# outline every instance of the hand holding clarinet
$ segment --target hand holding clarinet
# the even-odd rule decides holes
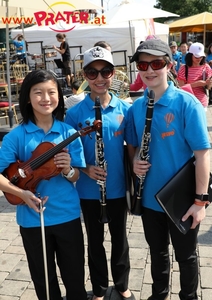
[[[100,128],[100,129],[96,131],[95,152],[96,162],[96,166],[99,168],[106,174],[107,170],[107,161],[105,160],[104,149],[104,145],[102,133],[102,128]],[[99,185],[100,193],[100,215],[99,222],[103,224],[105,223],[109,223],[111,220],[109,216],[107,211],[106,190],[106,179],[103,175],[98,181],[97,179],[97,184]],[[100,98],[96,96],[95,103],[96,119],[100,120],[102,119],[101,114]]]
[[[136,159],[134,159],[133,166],[133,170],[137,177],[138,177],[138,181],[135,190],[134,200],[132,204],[132,206],[131,213],[135,215],[141,215],[142,213],[142,193],[144,185],[144,183],[147,171],[149,170],[150,164],[148,161],[149,159],[149,144],[151,140],[151,127],[154,105],[154,100],[155,96],[153,91],[151,90],[149,93],[148,97],[148,101],[146,114],[145,125],[140,148],[137,152]]]

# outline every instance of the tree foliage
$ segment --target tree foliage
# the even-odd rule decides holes
[[[181,18],[190,16],[201,13],[206,11],[208,12],[212,12],[212,1],[210,0],[156,0],[156,5],[153,7],[161,9],[180,15]]]

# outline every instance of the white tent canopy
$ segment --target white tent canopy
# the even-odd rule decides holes
[[[126,50],[126,55],[130,56],[133,54],[131,49],[131,45],[129,33],[129,26],[128,22],[116,24],[99,26],[91,25],[79,25],[73,30],[66,33],[66,39],[70,46],[82,46],[82,52],[92,47],[96,42],[100,40],[104,40],[108,42],[112,47],[112,51],[121,51]],[[43,41],[43,46],[49,46],[58,45],[56,38],[56,33],[47,27],[40,27],[36,25],[25,29],[25,36],[26,40],[29,44],[29,53],[41,53],[41,50],[38,45],[34,44],[30,48],[30,42]],[[143,20],[132,22],[132,39],[136,49],[140,41],[145,39],[148,35],[144,19]],[[155,23],[155,34],[160,38],[166,42],[168,42],[169,27],[165,24]],[[80,54],[78,48],[71,50],[72,60],[76,54]],[[21,33],[21,30],[17,30],[13,29],[12,32],[12,37],[18,34],[16,33]],[[117,60],[114,64],[120,64]],[[57,56],[60,58],[60,55]]]
[[[110,10],[104,13],[104,16],[108,24],[114,24],[120,22],[128,21],[132,21],[151,18],[158,18],[175,17],[179,17],[179,15],[160,9],[159,9],[142,4],[144,3],[139,3],[129,0],[125,0],[120,4],[114,7]]]

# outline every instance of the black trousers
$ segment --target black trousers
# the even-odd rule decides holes
[[[46,246],[47,254],[47,263],[50,300],[62,300],[61,293],[56,272],[56,267],[55,256],[59,267],[61,276],[66,290],[66,300],[86,300],[87,296],[84,285],[84,250],[83,237],[80,218],[72,221],[58,225],[45,227]],[[33,228],[27,228],[19,227],[27,257],[29,268],[37,296],[39,300],[46,300],[46,290],[42,244],[41,233],[41,229],[37,227]]]
[[[103,244],[104,240],[104,224],[99,223],[100,213],[100,202],[97,200],[85,200],[81,199],[81,204],[88,240],[88,261],[90,272],[92,286],[94,295],[100,297],[105,295],[108,285],[108,274],[107,261],[105,249]],[[129,258],[129,248],[126,233],[126,223],[127,215],[126,198],[121,198],[117,199],[111,199],[107,201],[107,211],[112,221],[108,223],[109,229],[111,236],[111,269],[113,281],[117,290],[123,292],[127,290],[130,267]]]
[[[180,273],[180,283],[181,289],[179,293],[179,298],[182,300],[197,300],[198,274],[198,265],[196,249],[199,226],[198,226],[193,230],[189,230],[186,235],[182,234],[172,222],[168,218],[165,213],[157,212],[150,209],[144,208],[144,212],[142,218],[146,240],[150,247],[151,261],[151,272],[153,281],[152,290],[153,299],[164,300],[168,294],[169,290],[170,268],[170,262],[168,249],[169,243],[169,237],[170,235],[175,252],[176,261],[178,262]]]

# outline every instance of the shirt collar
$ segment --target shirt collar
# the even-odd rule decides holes
[[[94,108],[94,102],[90,97],[90,92],[89,95],[88,93],[83,101],[85,101],[86,104],[90,111],[91,109],[91,112]],[[117,103],[119,100],[113,93],[109,93],[111,97],[111,102],[110,100],[109,106],[114,107],[118,106],[117,105]]]
[[[173,83],[174,82],[168,82],[168,87],[161,97],[155,104],[163,105],[164,106],[168,106],[171,101],[173,100],[173,96],[175,92],[175,87]],[[148,96],[147,98],[148,89],[145,89],[144,93],[145,99],[146,97],[146,102],[148,102]]]
[[[33,133],[39,131],[43,131],[43,129],[39,127],[31,121],[30,121],[26,124],[24,124],[25,128],[28,133]],[[51,129],[48,131],[51,132],[60,133],[58,128],[60,128],[57,125],[59,121],[54,118],[53,124]]]

